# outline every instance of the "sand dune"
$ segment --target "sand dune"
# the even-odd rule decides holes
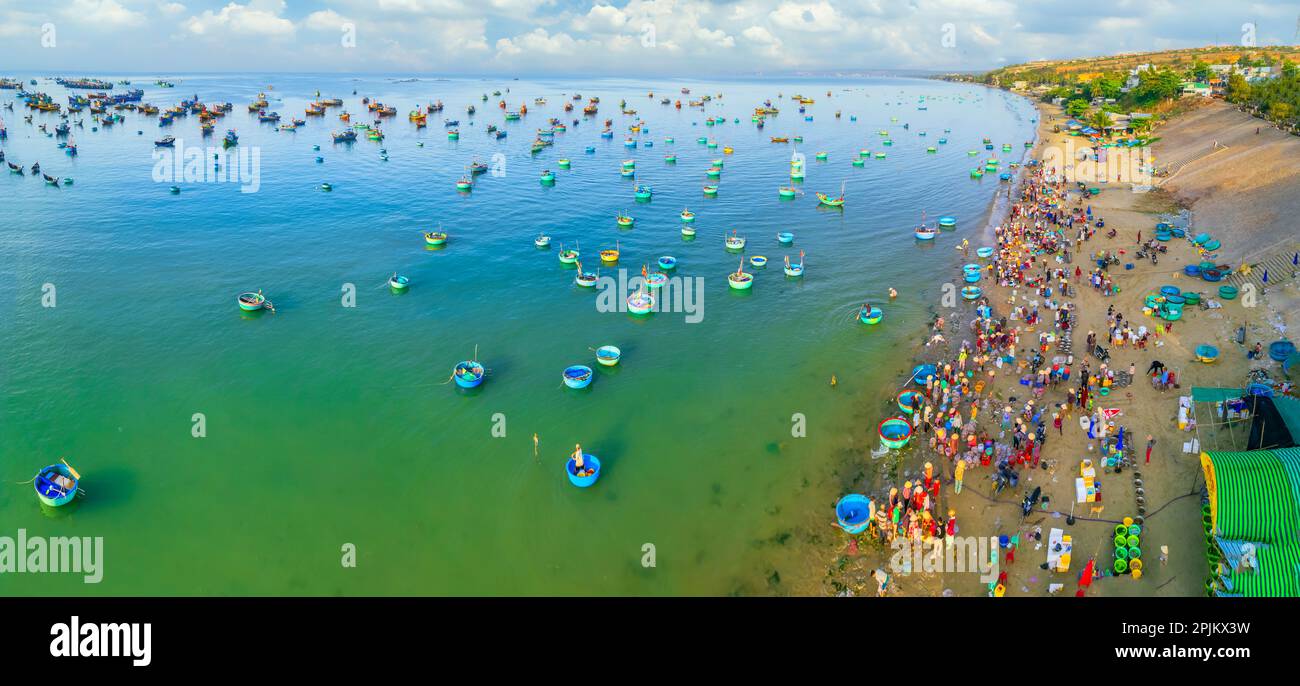
[[[1181,115],[1157,131],[1162,139],[1155,144],[1155,159],[1158,166],[1169,169],[1170,176],[1158,182],[1180,203],[1192,209],[1194,229],[1211,232],[1223,242],[1222,254],[1232,261],[1253,259],[1296,239],[1294,224],[1300,213],[1300,195],[1294,191],[1300,174],[1300,138],[1286,134],[1220,101],[1208,101],[1200,109]]]

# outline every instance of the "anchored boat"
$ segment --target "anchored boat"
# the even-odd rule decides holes
[[[485,368],[476,360],[467,360],[456,363],[452,376],[458,386],[464,388],[473,388],[481,385],[485,377]]]
[[[736,272],[728,274],[728,284],[731,289],[736,290],[751,290],[754,280],[753,275],[743,271],[744,261],[742,257]]]
[[[784,272],[787,276],[794,277],[802,277],[804,273],[804,253],[802,250],[799,256],[800,262],[797,264],[791,264],[788,255],[784,259]]]
[[[78,486],[81,476],[65,460],[61,460],[59,464],[49,465],[38,472],[33,481],[35,490],[40,502],[48,506],[55,507],[63,506],[75,499],[79,491]]]
[[[579,389],[588,387],[592,381],[593,371],[590,367],[582,365],[573,365],[565,369],[563,373],[563,380],[565,385],[570,388]]]

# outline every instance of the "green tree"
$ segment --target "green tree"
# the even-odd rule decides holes
[[[1251,97],[1252,87],[1241,74],[1234,73],[1229,76],[1226,86],[1225,93],[1225,97],[1229,102],[1238,103],[1244,103],[1249,101]]]
[[[1065,108],[1066,114],[1072,117],[1079,117],[1086,113],[1089,107],[1088,101],[1083,99],[1072,99],[1067,102]]]

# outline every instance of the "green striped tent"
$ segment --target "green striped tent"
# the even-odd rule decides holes
[[[1211,520],[1210,561],[1217,579],[1216,591],[1219,595],[1248,596],[1300,596],[1300,448],[1239,452],[1205,452],[1200,459],[1206,477]],[[1247,544],[1254,547],[1258,570],[1232,569]],[[1215,552],[1226,562],[1216,566]]]

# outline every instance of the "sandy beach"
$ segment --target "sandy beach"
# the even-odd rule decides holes
[[[967,470],[961,495],[953,494],[951,463],[918,440],[903,451],[896,469],[869,455],[874,445],[863,445],[860,459],[868,464],[865,481],[845,484],[846,490],[879,497],[919,474],[927,461],[944,470],[936,513],[956,510],[962,536],[1017,536],[1021,542],[1013,564],[1002,560],[1007,596],[1047,596],[1050,584],[1062,584],[1059,594],[1074,595],[1080,570],[1094,557],[1098,570],[1110,569],[1112,529],[1119,520],[1137,515],[1135,478],[1141,481],[1146,500],[1144,545],[1148,562],[1142,578],[1101,576],[1085,592],[1092,596],[1203,595],[1205,563],[1199,517],[1203,479],[1197,454],[1182,451],[1194,435],[1177,427],[1178,398],[1195,386],[1242,387],[1251,365],[1276,367],[1276,363],[1248,361],[1246,347],[1279,339],[1293,322],[1297,292],[1293,270],[1275,271],[1255,302],[1219,300],[1212,285],[1183,274],[1182,267],[1205,259],[1187,239],[1170,240],[1158,264],[1132,258],[1140,242],[1150,240],[1157,222],[1187,223],[1189,236],[1209,231],[1224,244],[1214,261],[1234,266],[1296,251],[1296,237],[1280,223],[1300,210],[1295,167],[1281,162],[1300,153],[1300,141],[1222,103],[1208,103],[1155,129],[1154,164],[1165,171],[1147,192],[1135,192],[1129,183],[1089,183],[1101,192],[1082,200],[1106,226],[1077,248],[1073,262],[1089,269],[1089,256],[1102,251],[1118,253],[1121,263],[1135,263],[1131,271],[1115,264],[1108,271],[1118,292],[1108,298],[1085,284],[1070,294],[1076,309],[1074,361],[1100,364],[1083,350],[1088,331],[1106,338],[1108,306],[1155,332],[1161,320],[1142,315],[1144,297],[1166,284],[1201,293],[1222,307],[1189,310],[1170,332],[1154,335],[1145,349],[1111,347],[1110,368],[1139,370],[1134,382],[1099,400],[1098,406],[1120,410],[1116,422],[1128,429],[1140,465],[1117,473],[1097,468],[1104,494],[1101,503],[1074,503],[1080,459],[1098,457],[1075,415],[1059,436],[1054,428],[1043,446],[1041,469],[1024,469],[1018,486],[994,494],[991,467]],[[866,534],[853,537],[840,531],[819,590],[825,595],[877,595],[872,571],[887,567],[892,551]],[[892,574],[886,595],[986,595],[990,586],[971,573]],[[1040,105],[1039,139],[1030,156],[1041,161],[1052,147],[1078,150],[1087,140],[1067,136],[1060,107]],[[945,323],[946,352],[924,347],[918,363],[953,359],[957,344],[970,336],[971,307],[968,303]],[[1066,573],[1045,569],[1048,533],[1054,527],[1073,537],[1073,564]],[[985,280],[982,286],[997,318],[1038,298]],[[995,406],[1026,395],[1015,374],[1000,373],[992,392]],[[1176,373],[1179,387],[1158,391],[1142,373],[1156,359]],[[1022,519],[1021,496],[1038,486],[1047,502]],[[1212,366],[1197,362],[1192,351],[1200,344],[1214,344],[1223,354]],[[1013,320],[1021,335],[1020,365],[1033,351],[1034,328]],[[1066,385],[1049,391],[1041,402],[1059,404]],[[898,414],[891,398],[881,403],[877,418]],[[1147,434],[1156,440],[1149,464],[1142,461]],[[981,416],[981,427],[997,431],[994,411]],[[1246,328],[1246,346],[1236,344],[1237,327]],[[1017,199],[1027,168],[1020,169],[1014,193]],[[1071,190],[1068,205],[1074,207],[1079,195]],[[991,224],[1006,222],[1005,216],[994,215]],[[1049,318],[1038,331],[1053,328]]]

